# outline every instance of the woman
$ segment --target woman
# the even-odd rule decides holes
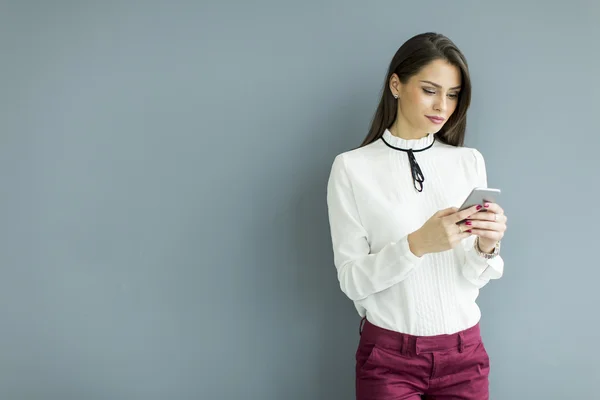
[[[500,242],[506,229],[507,218],[499,204],[485,204],[458,211],[459,207],[474,187],[487,187],[486,167],[481,152],[463,146],[467,110],[470,104],[471,86],[467,63],[463,55],[450,39],[440,34],[427,33],[413,37],[400,47],[390,64],[381,99],[368,134],[359,148],[339,154],[333,162],[327,190],[327,199],[335,264],[341,289],[353,302],[362,319],[360,341],[356,354],[356,394],[358,400],[417,399],[488,399],[489,358],[483,345],[479,329],[480,311],[476,303],[479,290],[491,280],[503,275],[503,262],[499,254]]]

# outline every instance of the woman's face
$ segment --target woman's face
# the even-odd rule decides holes
[[[461,84],[461,74],[458,68],[444,60],[435,60],[424,67],[405,84],[402,84],[395,73],[390,80],[390,87],[394,95],[398,93],[398,118],[404,120],[399,122],[405,129],[409,129],[417,134],[437,133],[443,126],[454,112],[458,103],[458,96]]]

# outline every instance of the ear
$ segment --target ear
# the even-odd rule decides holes
[[[393,73],[390,78],[389,83],[389,88],[393,96],[397,99],[400,94],[402,84],[397,74]]]

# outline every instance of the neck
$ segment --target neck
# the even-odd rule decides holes
[[[396,119],[392,125],[388,130],[395,136],[403,139],[410,140],[417,140],[427,136],[429,133],[418,130],[413,127],[404,119],[400,113],[399,113]]]

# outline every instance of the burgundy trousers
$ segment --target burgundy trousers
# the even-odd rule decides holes
[[[360,339],[356,355],[356,400],[416,400],[420,399],[443,400],[489,400],[489,385],[488,378],[490,367],[489,358],[482,341],[478,325],[456,334],[432,336],[415,336],[403,334],[378,327],[364,319]]]

